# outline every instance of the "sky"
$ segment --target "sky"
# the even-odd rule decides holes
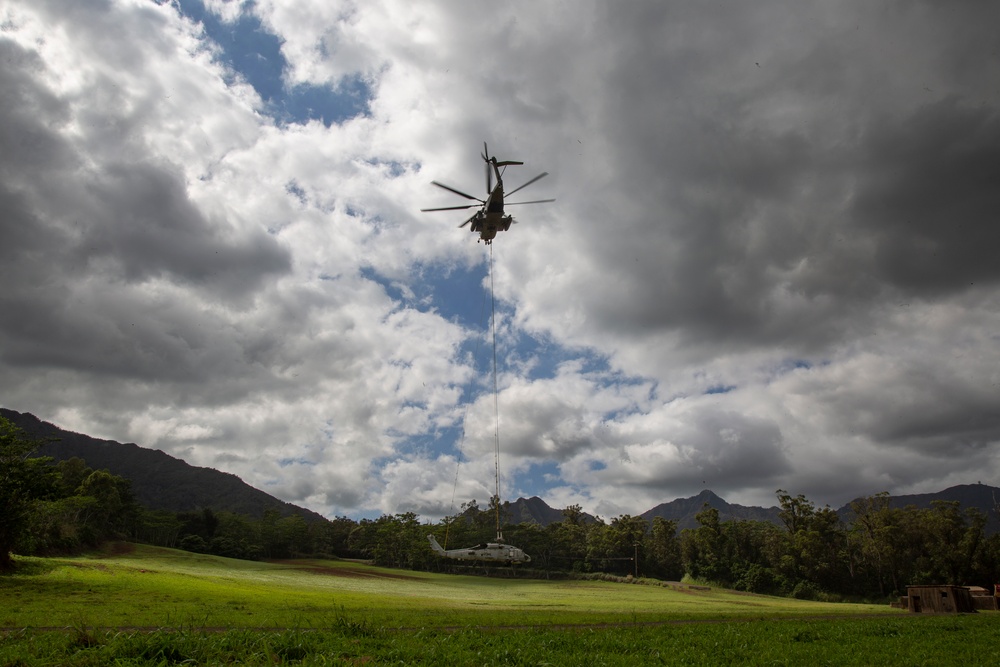
[[[960,483],[1000,481],[1000,3],[903,0],[632,1],[326,0],[0,0],[0,404],[87,435],[157,448],[192,464],[228,471],[272,495],[331,517],[413,512],[432,521],[494,494],[497,442],[502,499],[534,496],[612,519],[710,489],[732,503],[772,506],[779,488],[835,508],[863,494],[932,492]],[[459,225],[469,211],[420,212],[470,202],[431,184],[433,180],[484,197],[483,142],[498,159],[524,161],[504,174],[508,190],[544,171],[550,174],[515,196],[556,202],[509,209],[520,222],[487,247]]]

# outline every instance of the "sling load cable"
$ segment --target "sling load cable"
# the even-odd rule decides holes
[[[471,402],[466,402],[465,410],[462,421],[462,429],[456,462],[456,468],[455,477],[453,485],[453,491],[449,513],[453,514],[455,506],[455,500],[461,464],[461,459],[464,443],[466,436],[466,425],[468,413],[471,406]],[[486,296],[484,293],[479,321],[481,329],[485,318]],[[472,359],[473,363],[478,356],[482,338],[477,337]],[[448,546],[450,527],[450,522],[446,524],[445,541],[446,550]],[[491,284],[491,294],[492,292],[492,282]]]
[[[494,441],[495,447],[495,504],[497,543],[503,543],[500,521],[500,497],[499,464],[500,451],[497,365],[496,319],[493,274],[493,245],[490,243],[490,289],[493,356],[493,377],[494,399],[495,425]]]

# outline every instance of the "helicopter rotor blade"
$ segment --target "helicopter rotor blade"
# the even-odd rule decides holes
[[[544,172],[531,179],[517,188],[505,194],[509,196],[535,182],[548,175],[548,172]]]
[[[557,201],[554,199],[545,199],[543,200],[536,200],[524,202],[504,202],[505,206],[515,205],[532,204],[543,203],[547,203]]]
[[[483,200],[473,196],[441,183],[436,181],[432,181],[432,184],[449,191],[471,200],[479,201],[479,202],[483,203]]]
[[[471,222],[477,217],[478,213],[472,216],[468,219],[459,225],[458,228],[462,228],[469,224]]]
[[[449,210],[463,210],[479,206],[479,204],[471,204],[473,205],[455,206],[449,207],[429,208],[421,209],[421,212],[446,211]]]
[[[484,167],[485,167],[486,183],[486,190],[488,197],[492,192],[492,185],[490,163],[489,161],[486,161]]]

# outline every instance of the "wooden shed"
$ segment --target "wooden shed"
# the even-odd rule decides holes
[[[916,613],[975,613],[976,609],[973,603],[972,596],[968,588],[960,586],[948,585],[919,585],[907,587],[908,611]]]

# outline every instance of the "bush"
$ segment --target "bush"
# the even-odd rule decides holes
[[[779,591],[780,587],[773,571],[758,564],[752,564],[740,573],[733,573],[737,575],[733,587],[737,590],[762,594],[773,594]]]
[[[815,601],[819,599],[821,593],[811,582],[805,581],[800,581],[794,588],[790,597],[800,600],[806,600]]]
[[[208,543],[199,535],[190,535],[190,534],[183,537],[178,544],[179,548],[186,551],[197,553],[208,553],[209,549]]]

